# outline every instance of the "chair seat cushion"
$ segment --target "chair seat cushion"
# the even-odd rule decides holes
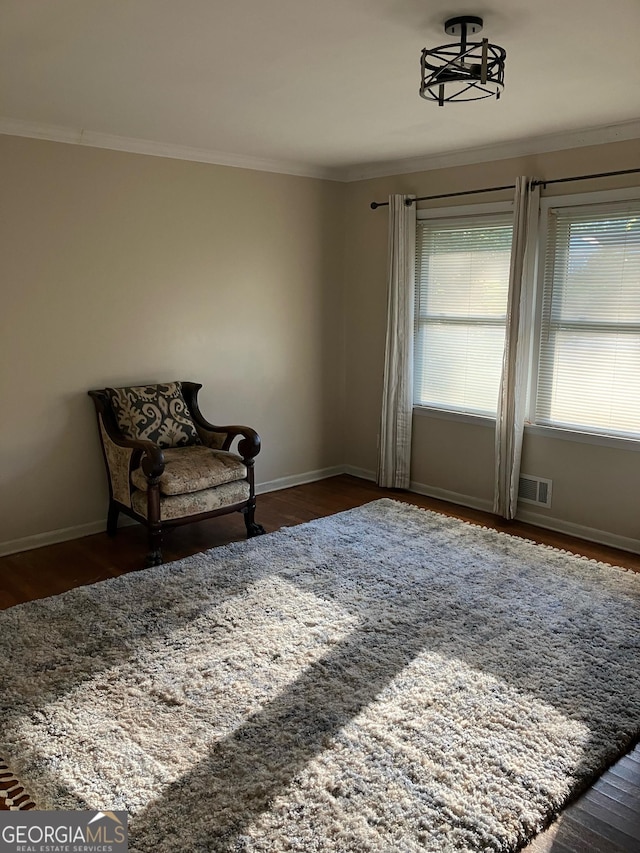
[[[193,493],[160,497],[160,520],[164,522],[172,520],[210,512],[248,501],[250,497],[250,486],[246,480],[239,480],[216,487]],[[142,516],[147,518],[147,493],[134,489],[132,496],[132,508]]]
[[[199,445],[164,449],[165,469],[159,481],[161,495],[173,496],[197,492],[228,483],[247,479],[247,469],[240,457],[231,453],[212,449]],[[131,481],[135,488],[142,491],[147,491],[147,479],[142,469],[138,468],[131,473]]]

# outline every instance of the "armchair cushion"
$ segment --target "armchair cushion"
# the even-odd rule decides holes
[[[202,446],[189,446],[164,450],[165,469],[159,479],[160,491],[162,495],[179,495],[196,492],[247,478],[247,469],[240,457],[228,452],[215,450]],[[136,489],[147,491],[147,478],[140,467],[131,472],[131,480]]]
[[[212,512],[226,507],[248,501],[250,497],[250,484],[246,481],[241,480],[221,485],[215,488],[205,489],[195,493],[167,496],[160,495],[160,521],[165,522],[198,514]],[[148,510],[146,493],[135,489],[132,494],[132,508],[146,519]]]
[[[165,448],[202,444],[182,393],[181,384],[177,382],[163,384],[114,388],[108,388],[107,391],[118,425],[124,436],[131,439],[151,441]]]

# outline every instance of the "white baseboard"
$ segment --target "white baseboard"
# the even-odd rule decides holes
[[[534,526],[615,548],[635,553],[640,553],[640,540],[581,525],[525,510],[518,510],[516,519]],[[410,490],[419,494],[491,513],[493,509],[493,501],[460,494],[446,490],[423,485],[412,481]]]
[[[572,536],[577,538],[634,553],[640,553],[640,540],[547,516],[543,516],[527,510],[518,510],[516,518],[520,521],[542,528]],[[414,493],[487,512],[492,513],[494,504],[491,500],[483,499],[411,481],[410,491]],[[344,472],[368,480],[376,480],[373,472],[346,466]]]
[[[376,476],[375,472],[369,470],[347,465],[348,466],[343,466],[341,473],[343,473],[362,479],[375,482],[376,480]]]
[[[104,531],[106,527],[106,517],[100,521],[92,522],[81,525],[59,529],[12,540],[0,543],[0,557],[49,545],[98,533]]]
[[[261,483],[256,484],[256,494],[262,494],[322,480],[345,473],[345,466],[334,466],[326,468],[315,470],[296,475],[292,475]]]
[[[487,512],[491,512],[493,507],[492,501],[471,496],[411,481],[410,490],[418,494],[467,507]]]
[[[539,527],[622,550],[640,554],[640,540],[581,525],[552,517],[543,516],[527,510],[519,511],[516,516],[517,520]]]
[[[455,492],[421,484],[415,481],[411,481],[409,488],[410,492],[464,506],[486,511],[491,511],[492,507],[491,502]],[[370,470],[359,468],[352,466],[345,466],[343,472],[352,476],[362,479],[375,482],[377,478],[375,472]]]
[[[634,553],[640,553],[640,540],[554,518],[543,516],[526,510],[518,512],[517,519],[532,525]],[[106,528],[106,516],[101,520],[33,535],[0,543],[0,557],[103,532]],[[257,495],[323,480],[343,473],[368,481],[375,481],[377,475],[372,471],[348,465],[339,465],[280,478],[258,484],[256,488]],[[487,512],[493,511],[491,501],[411,481],[410,492]],[[118,526],[128,526],[137,522],[121,514]]]
[[[105,517],[100,520],[66,528],[62,528],[7,541],[0,543],[0,557],[5,556],[87,536],[106,531],[106,509]],[[344,473],[344,466],[334,466],[334,467],[307,472],[303,474],[285,477],[259,484],[255,487],[258,494],[279,490],[320,480]],[[126,516],[120,515],[119,526],[128,526],[138,523]]]
[[[106,513],[104,518],[100,520],[66,528],[62,528],[0,543],[0,557],[22,552],[99,533],[104,533],[106,529]],[[135,520],[121,514],[118,523],[118,527],[130,526],[136,524]]]

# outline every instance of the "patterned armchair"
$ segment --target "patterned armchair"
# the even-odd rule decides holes
[[[162,563],[161,545],[163,528],[236,511],[243,512],[248,537],[264,534],[264,528],[255,522],[254,460],[260,450],[260,438],[252,428],[241,426],[216,426],[206,421],[199,409],[197,398],[201,385],[193,382],[174,383],[94,390],[88,392],[95,404],[109,485],[108,535],[115,535],[120,511],[147,526],[149,533],[148,566]],[[237,453],[231,452],[231,446],[238,437]]]

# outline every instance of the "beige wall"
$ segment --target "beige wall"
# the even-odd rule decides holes
[[[368,207],[372,200],[385,201],[390,193],[437,194],[512,183],[519,174],[550,178],[638,167],[640,143],[636,140],[448,169],[362,181],[348,185],[346,204],[345,277],[347,316],[347,389],[345,419],[347,439],[346,460],[357,469],[375,472],[383,368],[386,301],[387,216],[386,207],[373,211]],[[579,535],[603,530],[628,547],[640,544],[640,452],[530,436],[525,439],[523,471],[554,480],[553,506],[550,510],[527,506],[525,512],[541,524],[564,527]],[[492,501],[494,456],[492,430],[476,425],[414,415],[412,479],[434,495],[457,497],[472,505],[486,506]],[[552,189],[558,194],[640,184],[640,175],[569,184]],[[510,196],[509,192],[463,198],[459,203],[496,201]],[[429,203],[433,206],[452,205],[452,200]]]
[[[0,136],[0,255],[2,259],[0,398],[0,543],[97,522],[105,518],[107,494],[89,388],[181,378],[203,382],[202,409],[214,422],[253,424],[263,436],[263,451],[256,464],[259,483],[342,464],[343,326],[340,246],[343,184],[5,136]]]
[[[203,382],[202,409],[211,419],[251,423],[262,433],[264,447],[256,469],[259,483],[344,465],[367,472],[375,471],[385,335],[387,236],[386,210],[370,211],[370,200],[385,200],[390,192],[439,193],[512,182],[519,173],[548,177],[637,167],[640,145],[637,141],[346,184],[306,179],[0,135],[2,306],[0,317],[0,543],[34,544],[36,536],[69,527],[78,535],[105,519],[106,488],[88,388],[181,377]],[[640,540],[640,453],[527,435],[522,470],[554,480],[553,509],[525,508],[531,518],[581,534],[601,530],[631,544]],[[413,480],[431,493],[484,507],[492,502],[493,432],[488,427],[421,416],[414,419]],[[563,192],[603,188],[603,181],[563,186]],[[629,185],[629,178],[610,181],[611,186]],[[497,194],[476,199],[485,202],[506,196]]]

